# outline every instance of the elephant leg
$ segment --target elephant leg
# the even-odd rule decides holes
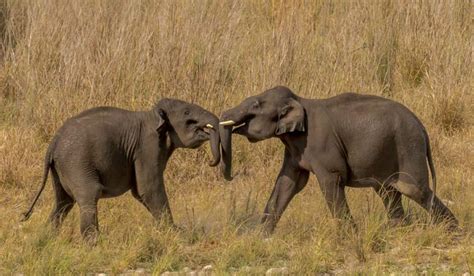
[[[344,222],[348,221],[352,227],[356,229],[356,226],[350,211],[346,198],[345,194],[344,183],[342,183],[342,178],[339,174],[326,172],[328,173],[319,173],[317,176],[321,191],[327,203],[329,209],[333,217],[339,221]]]
[[[168,199],[164,185],[158,185],[158,187],[153,187],[155,188],[142,193],[138,193],[135,198],[142,203],[157,221],[163,221],[171,225],[174,224],[172,215]]]
[[[174,226],[174,224],[168,198],[165,187],[163,173],[168,158],[167,151],[163,151],[163,149],[158,149],[158,155],[152,151],[142,151],[140,153],[135,161],[136,188],[132,189],[132,194],[137,200],[143,204],[152,215],[157,222],[164,222],[170,225]]]
[[[381,198],[387,212],[388,219],[394,224],[398,224],[402,222],[405,216],[405,214],[402,203],[402,194],[397,190],[393,187],[389,185],[379,186],[373,188]]]
[[[291,166],[285,156],[285,161],[277,179],[274,188],[265,208],[264,215],[261,222],[264,224],[264,230],[265,234],[272,234],[284,211],[293,197],[305,187],[307,183],[309,175],[308,171]]]
[[[88,178],[82,178],[85,184],[81,186],[81,189],[77,189],[73,192],[80,209],[80,227],[81,233],[84,239],[90,244],[94,245],[97,240],[99,232],[99,228],[97,212],[97,206],[101,193],[101,184],[96,180]]]
[[[95,244],[99,233],[97,213],[97,202],[91,202],[86,204],[79,204],[80,208],[80,227],[81,233],[83,237],[88,243]]]
[[[151,211],[145,203],[138,193],[138,192],[136,188],[132,188],[131,191],[133,197],[138,201],[151,213]]]
[[[447,221],[449,223],[456,229],[458,222],[454,215],[442,202],[438,197],[434,195],[432,191],[428,185],[428,177],[417,178],[414,174],[405,174],[401,175],[398,182],[393,184],[394,187],[403,194],[416,202],[426,210],[428,211],[434,223],[438,223],[443,221]]]
[[[171,225],[174,225],[171,210],[169,204],[168,198],[164,184],[164,179],[162,173],[163,168],[152,168],[146,163],[137,161],[135,166],[136,172],[136,189],[132,189],[132,194],[138,201],[142,203],[157,221],[163,221]]]
[[[49,217],[49,221],[55,230],[59,229],[63,221],[74,205],[74,199],[68,195],[62,186],[58,175],[54,167],[51,168],[53,184],[53,188],[55,195],[55,205]]]

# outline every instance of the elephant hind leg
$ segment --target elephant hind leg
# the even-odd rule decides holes
[[[97,212],[97,206],[101,193],[101,184],[97,180],[89,178],[83,178],[84,183],[85,184],[81,186],[82,190],[77,190],[75,196],[80,209],[80,230],[84,240],[90,244],[95,246],[99,232],[99,228]]]
[[[402,203],[402,195],[397,189],[390,185],[382,185],[373,188],[382,200],[386,210],[388,218],[392,223],[397,224],[401,223],[405,219],[405,214]]]
[[[321,171],[317,173],[317,177],[321,191],[326,201],[328,207],[333,217],[337,220],[338,228],[343,229],[343,228],[352,231],[354,230],[357,231],[357,226],[351,214],[349,206],[346,198],[345,191],[345,185],[346,183],[339,173],[325,172]],[[340,234],[346,231],[339,231]]]
[[[403,194],[416,202],[426,210],[428,211],[434,223],[438,223],[444,221],[446,221],[453,225],[457,226],[458,222],[453,214],[442,202],[438,197],[434,195],[432,190],[429,188],[428,179],[427,177],[418,178],[413,175],[408,174],[400,175],[399,181],[393,184],[394,187]]]
[[[97,202],[90,202],[92,203],[80,205],[80,227],[81,233],[83,237],[88,243],[95,244],[99,233],[98,225],[97,210]]]
[[[62,186],[58,175],[54,166],[51,168],[53,184],[53,188],[55,195],[55,205],[49,217],[49,221],[55,230],[59,229],[63,221],[74,205],[74,199],[70,196],[67,193]]]

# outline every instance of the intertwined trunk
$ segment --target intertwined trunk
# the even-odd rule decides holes
[[[220,151],[220,142],[219,131],[216,129],[212,129],[210,135],[210,146],[213,157],[213,159],[210,163],[210,166],[215,166],[219,163],[221,158]]]
[[[219,132],[220,132],[221,143],[222,149],[222,163],[221,168],[223,173],[226,180],[232,180],[232,142],[231,136],[232,138],[232,126],[220,126]]]

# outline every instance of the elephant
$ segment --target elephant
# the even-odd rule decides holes
[[[262,221],[264,234],[271,234],[287,206],[294,196],[304,188],[307,183],[310,172],[316,175],[322,193],[333,217],[340,222],[348,222],[357,229],[350,212],[345,194],[345,187],[372,187],[382,200],[390,222],[401,222],[405,215],[401,198],[402,194],[415,201],[429,212],[434,222],[449,221],[449,225],[457,226],[458,222],[453,214],[436,195],[436,176],[427,131],[419,119],[405,106],[397,102],[377,96],[352,93],[345,93],[326,99],[308,99],[300,97],[284,86],[277,86],[258,95],[249,97],[235,107],[224,112],[220,119],[220,131],[222,152],[221,165],[225,179],[232,180],[232,151],[231,138],[233,133],[244,136],[252,143],[274,137],[279,138],[285,147],[283,163],[272,192],[264,210]],[[429,176],[427,162],[431,173],[434,193],[429,186]]]
[[[55,200],[55,205],[49,217],[49,221],[56,230],[77,201],[80,209],[80,231],[85,240],[95,240],[98,233],[97,203],[100,198],[109,198],[119,196],[130,190],[134,198],[144,205],[156,220],[163,220],[174,226],[173,220],[164,184],[163,172],[170,157],[176,148],[197,148],[209,139],[213,160],[208,164],[215,167],[220,161],[220,139],[218,131],[218,117],[197,105],[174,99],[161,99],[150,111],[132,111],[111,107],[100,107],[89,109],[66,121],[53,138],[46,152],[42,185],[30,208],[24,215],[23,220],[28,220],[36,203],[46,184],[49,170],[51,171]]]

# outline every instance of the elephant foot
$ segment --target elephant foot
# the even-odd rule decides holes
[[[335,231],[334,230],[336,240],[339,242],[343,242],[347,240],[349,236],[350,237],[357,237],[359,234],[358,226],[355,223],[355,222],[344,219],[335,219],[333,222],[334,227]]]
[[[266,238],[265,239],[264,237],[263,242],[268,243],[272,242],[273,240],[273,238],[269,237]]]
[[[271,239],[271,237],[273,233],[273,231],[269,231],[264,229],[264,230],[261,231],[261,236],[263,240],[267,240]]]
[[[454,242],[464,242],[462,241],[466,238],[467,232],[466,230],[457,225],[455,226],[450,226],[452,227],[447,229],[450,233]]]
[[[83,238],[84,241],[90,246],[94,246],[97,244],[99,236],[99,231],[97,227],[97,225],[91,225],[87,226],[81,225],[81,234]]]
[[[171,229],[176,232],[181,233],[187,232],[185,231],[187,230],[183,227],[173,223],[171,225]]]
[[[275,226],[268,222],[267,222],[262,225],[263,227],[261,231],[261,234],[262,236],[265,240],[271,237],[274,232]]]
[[[155,214],[153,215],[155,219],[155,227],[159,228],[160,229],[167,229],[171,228],[174,229],[178,227],[178,226],[175,225],[174,220],[170,213],[168,212],[160,212],[159,214]]]
[[[456,236],[464,235],[465,234],[465,230],[460,227],[458,221],[456,220],[447,220],[446,223],[446,228],[448,232],[452,233]]]
[[[392,228],[406,226],[410,224],[410,222],[408,218],[406,217],[402,217],[398,218],[392,218],[388,219],[387,225]]]
[[[83,238],[86,244],[91,247],[95,247],[97,245],[99,237],[99,233],[97,232],[90,232],[86,234],[88,235],[83,236],[85,237]]]
[[[264,214],[262,218],[261,219],[261,225],[262,227],[261,234],[265,240],[266,239],[269,238],[273,233],[276,226],[275,218],[276,217],[270,214]]]

